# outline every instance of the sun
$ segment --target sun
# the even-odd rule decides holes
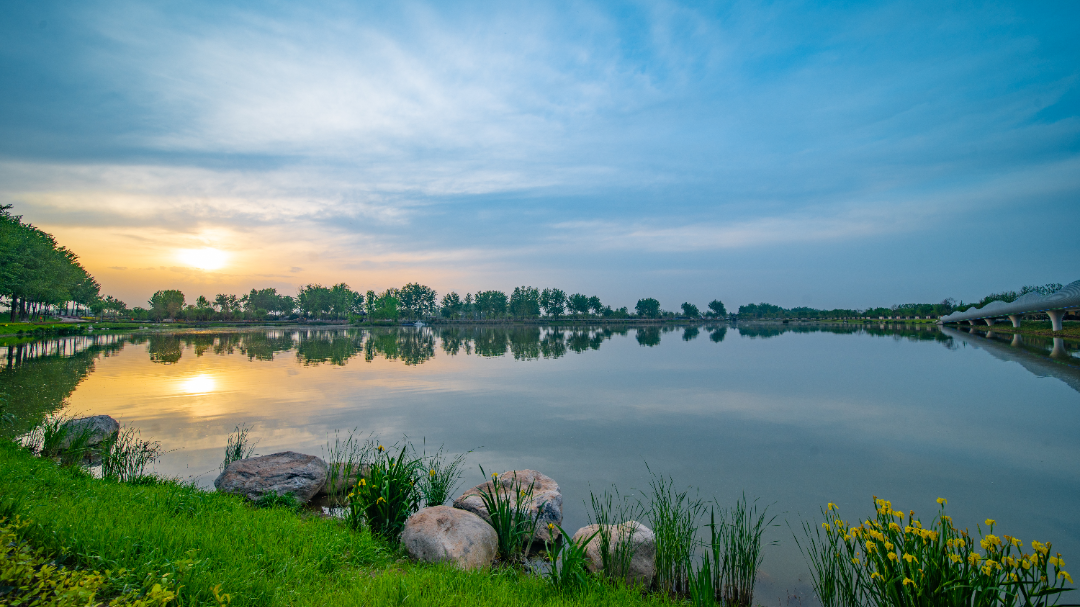
[[[177,251],[177,255],[180,260],[187,265],[204,270],[216,270],[226,266],[228,259],[228,255],[226,252],[212,248],[203,248],[201,249],[182,249]]]

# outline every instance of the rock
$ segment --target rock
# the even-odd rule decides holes
[[[370,465],[366,464],[363,465],[353,464],[347,478],[344,471],[346,464],[341,462],[328,464],[327,479],[322,488],[321,487],[317,495],[329,495],[334,489],[343,487],[350,487],[356,484],[360,477],[367,476],[370,471]],[[336,475],[331,473],[336,471]],[[331,476],[336,477],[331,480]]]
[[[498,544],[496,532],[486,521],[469,511],[439,505],[422,509],[407,519],[400,541],[412,559],[424,562],[452,562],[462,569],[475,569],[489,566],[497,554]]]
[[[629,536],[631,558],[626,577],[627,584],[641,584],[646,588],[650,587],[655,576],[655,556],[656,552],[655,535],[650,529],[635,520],[617,525],[606,525],[605,527],[611,530],[611,547],[613,551],[617,542],[626,541]],[[603,569],[600,545],[601,539],[598,533],[586,546],[587,568],[594,573]],[[600,527],[594,524],[583,527],[574,534],[571,540],[577,542],[583,540],[597,531]]]
[[[272,491],[280,495],[290,494],[300,502],[308,502],[325,484],[327,473],[327,465],[321,458],[289,451],[275,454],[244,459],[232,462],[213,483],[216,489],[222,492],[242,495],[253,501]]]
[[[66,431],[57,448],[63,450],[69,449],[79,436],[85,432],[88,436],[85,447],[97,447],[103,442],[116,439],[119,433],[120,425],[118,421],[107,415],[98,415],[89,417],[74,419],[62,424]]]
[[[499,487],[498,491],[503,494],[513,494],[515,505],[517,501],[517,494],[514,487],[519,485],[523,490],[533,484],[533,498],[529,507],[533,515],[540,514],[535,541],[553,541],[560,534],[557,526],[552,533],[548,528],[549,522],[559,526],[562,521],[562,497],[558,484],[551,478],[537,471],[527,470],[505,471],[498,476]],[[493,481],[488,481],[467,491],[453,502],[454,507],[472,512],[490,523],[490,517],[480,495],[482,491],[491,491]]]

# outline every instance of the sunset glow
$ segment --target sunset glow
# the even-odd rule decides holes
[[[217,270],[225,267],[228,261],[228,254],[217,249],[211,248],[204,248],[202,249],[183,249],[177,252],[178,258],[185,264],[189,266],[204,270]]]

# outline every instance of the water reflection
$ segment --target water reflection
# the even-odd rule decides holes
[[[207,394],[215,391],[218,383],[213,375],[206,373],[199,373],[199,374],[179,380],[177,383],[177,391],[186,394]]]

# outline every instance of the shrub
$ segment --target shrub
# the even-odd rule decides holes
[[[1059,554],[1050,557],[1051,544],[1032,540],[1030,553],[1023,553],[1021,539],[1005,535],[999,538],[994,532],[995,520],[986,519],[987,533],[979,527],[981,554],[968,531],[955,528],[945,510],[946,499],[939,498],[939,514],[926,528],[912,510],[907,514],[893,509],[891,502],[874,497],[876,517],[856,526],[842,520],[836,507],[830,503],[822,512],[825,519],[819,526],[805,522],[806,546],[800,545],[811,567],[814,587],[824,607],[859,605],[896,606],[1034,607],[1046,605],[1059,594],[1072,590],[1064,585],[1072,581]]]

